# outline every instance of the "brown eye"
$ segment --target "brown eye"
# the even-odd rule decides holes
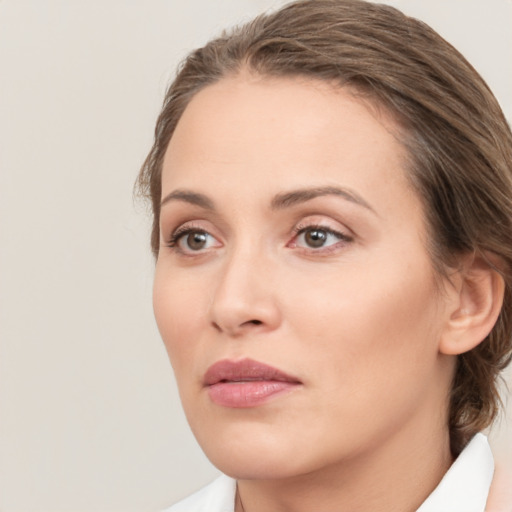
[[[328,227],[318,226],[313,225],[298,229],[296,238],[294,240],[294,246],[299,247],[318,250],[333,247],[341,243],[348,243],[352,241],[353,238],[341,232],[336,231]]]
[[[222,245],[216,238],[206,231],[200,229],[184,226],[186,227],[176,230],[171,236],[167,246],[179,253],[185,254],[188,253],[196,253],[209,250],[209,249],[222,247]]]
[[[322,247],[326,243],[328,235],[328,232],[325,230],[315,228],[305,231],[304,236],[304,241],[309,247],[316,248]]]
[[[194,231],[189,233],[182,238],[186,239],[184,241],[188,249],[195,251],[201,250],[205,248],[207,244],[209,235],[207,233],[198,231]]]

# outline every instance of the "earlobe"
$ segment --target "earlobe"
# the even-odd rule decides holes
[[[484,340],[491,331],[497,320],[502,306],[505,287],[503,278],[493,264],[492,257],[472,256],[465,259],[462,269],[458,272],[457,286],[451,290],[450,307],[444,332],[441,337],[439,349],[441,353],[448,355],[457,355],[471,350]]]

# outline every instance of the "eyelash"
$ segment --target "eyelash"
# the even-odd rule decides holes
[[[314,224],[302,225],[298,224],[293,230],[295,234],[293,240],[295,240],[301,235],[307,232],[316,230],[321,231],[338,238],[340,242],[348,243],[353,241],[353,237],[350,236],[340,231],[335,230],[328,226],[320,224]],[[325,247],[321,247],[317,249],[310,247],[308,248],[304,247],[303,249],[311,251],[316,253],[321,251],[326,252],[330,250],[334,250],[337,244],[333,244]]]
[[[353,241],[353,237],[324,225],[320,224],[312,224],[302,225],[298,224],[293,230],[292,248],[298,237],[306,232],[316,230],[321,231],[338,238],[340,242],[348,243]],[[213,236],[208,231],[203,228],[189,224],[180,227],[174,231],[166,242],[166,246],[170,248],[174,251],[190,255],[179,247],[179,243],[182,238],[192,233],[204,233],[209,236]],[[299,247],[300,249],[314,253],[328,252],[336,249],[337,243],[323,247],[316,248],[310,247]],[[191,255],[195,252],[197,254],[203,253],[200,250],[196,251],[190,250]]]
[[[173,249],[178,250],[178,243],[180,239],[194,232],[199,233],[205,233],[211,236],[206,230],[197,226],[189,225],[184,225],[186,226],[181,226],[174,231],[166,242],[166,246]]]

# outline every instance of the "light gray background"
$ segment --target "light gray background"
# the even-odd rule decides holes
[[[216,474],[196,445],[183,418],[168,360],[154,323],[151,307],[152,263],[148,244],[149,220],[143,208],[132,203],[132,183],[152,141],[152,132],[165,88],[180,58],[225,26],[245,20],[264,9],[285,3],[277,0],[0,0],[0,337],[0,511],[157,511],[198,487]],[[512,2],[508,0],[389,0],[395,5],[428,22],[465,54],[493,88],[510,120],[512,116]],[[512,460],[512,422],[509,418],[492,437],[499,458]]]

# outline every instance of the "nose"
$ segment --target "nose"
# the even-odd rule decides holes
[[[276,295],[276,288],[272,279],[270,269],[272,265],[262,257],[254,254],[238,252],[224,261],[212,300],[210,313],[212,326],[220,332],[231,337],[240,337],[247,334],[268,332],[276,329],[281,324],[281,314]]]

